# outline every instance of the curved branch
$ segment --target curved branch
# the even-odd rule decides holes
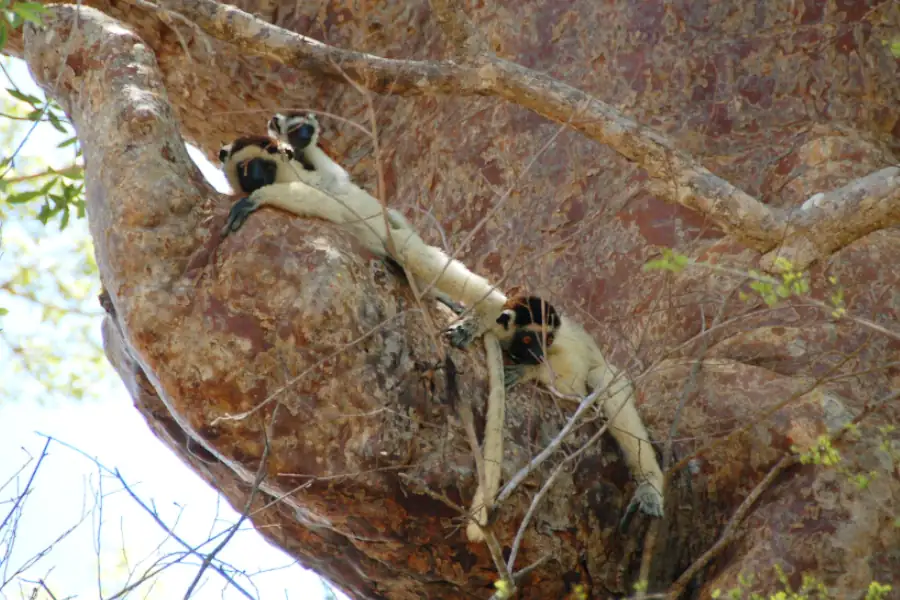
[[[580,90],[542,73],[483,52],[474,64],[461,64],[451,61],[421,61],[388,59],[360,52],[336,48],[270,24],[232,6],[209,0],[163,0],[161,5],[186,17],[211,36],[231,44],[246,52],[273,58],[288,65],[342,80],[348,75],[372,92],[397,95],[451,94],[455,96],[495,96],[530,109],[544,117],[570,126],[590,138],[607,145],[627,159],[636,163],[661,184],[653,189],[666,201],[680,204],[705,214],[725,231],[760,251],[770,250],[784,235],[784,220],[761,202],[707,170],[688,155],[678,150],[671,139],[626,117],[607,104]]]
[[[855,180],[839,188],[812,196],[802,207],[791,215],[791,223],[787,230],[784,245],[762,259],[765,266],[774,268],[774,258],[779,257],[787,258],[792,264],[792,269],[803,269],[816,260],[826,257],[835,251],[872,232],[900,223],[900,167],[892,166]]]
[[[486,396],[484,363],[477,353],[452,352],[455,369],[437,367],[439,355],[408,285],[333,224],[264,210],[221,244],[211,269],[209,252],[225,217],[227,199],[211,190],[188,157],[153,55],[143,41],[120,22],[92,8],[56,4],[41,27],[28,27],[24,53],[35,78],[72,118],[84,151],[87,211],[102,281],[109,295],[104,331],[106,351],[156,434],[216,485],[237,506],[246,505],[246,492],[266,455],[258,433],[275,425],[265,480],[251,519],[262,532],[304,564],[326,575],[354,598],[456,598],[475,593],[493,578],[489,549],[450,536],[454,514],[405,486],[401,472],[468,500],[476,489],[469,450],[455,443],[446,426],[450,388],[474,402]],[[507,443],[512,455],[523,456],[533,437],[523,435]],[[554,488],[546,505],[567,506],[577,501]],[[519,509],[516,498],[503,507],[509,513],[498,526],[498,538]],[[575,510],[560,526],[588,535]],[[217,417],[245,412],[275,397],[247,419],[215,421]],[[429,317],[446,324],[452,316],[429,305]],[[466,552],[465,564],[445,558]],[[564,565],[548,567],[559,581]],[[500,542],[492,544],[492,553],[502,558]],[[360,333],[379,327],[377,332],[360,340]],[[548,417],[549,431],[561,420]],[[528,561],[538,550],[525,547]],[[571,555],[576,541],[562,546]]]

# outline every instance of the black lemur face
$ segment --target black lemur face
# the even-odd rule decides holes
[[[544,358],[545,353],[542,344],[542,333],[524,329],[516,331],[505,349],[507,355],[513,364],[530,365],[537,365],[542,363]],[[547,340],[548,346],[552,341],[549,335]]]
[[[276,179],[277,166],[275,162],[261,158],[256,158],[236,164],[237,174],[242,191],[247,194],[251,194],[258,189],[267,185],[273,184]]]
[[[314,125],[307,123],[306,123],[290,128],[287,133],[288,140],[291,146],[297,151],[301,150],[307,147],[312,141],[316,131]]]
[[[508,300],[503,312],[496,322],[508,331],[512,329],[514,333],[504,349],[511,360],[516,364],[534,365],[542,363],[545,353],[544,342],[550,348],[561,321],[554,307],[536,295],[526,297],[515,297]]]

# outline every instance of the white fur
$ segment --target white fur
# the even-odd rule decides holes
[[[560,326],[542,364],[526,368],[520,381],[537,380],[547,386],[552,386],[563,394],[572,394],[582,397],[595,390],[606,389],[606,398],[602,405],[602,410],[609,422],[609,431],[620,446],[629,469],[639,485],[635,495],[642,509],[656,516],[662,516],[664,477],[645,427],[635,406],[633,385],[627,376],[608,363],[593,338],[578,324],[563,316]]]
[[[288,160],[284,154],[269,154],[256,146],[248,146],[226,161],[224,169],[233,188],[238,190],[237,163],[259,157],[275,161],[278,166],[275,183],[263,187],[251,194],[251,199],[259,206],[273,206],[302,217],[316,217],[338,224],[350,231],[367,249],[380,256],[391,256],[411,273],[422,293],[432,286],[437,292],[452,300],[474,308],[473,318],[479,331],[487,331],[502,310],[507,298],[483,278],[470,271],[464,264],[449,257],[438,248],[426,244],[400,213],[389,209],[386,224],[382,205],[372,196],[348,180],[346,184],[336,187],[323,185],[321,172],[306,171],[301,164]],[[486,524],[487,511],[498,491],[502,472],[504,416],[506,398],[502,358],[499,343],[494,335],[485,335],[484,340],[487,352],[490,389],[484,445],[485,489],[479,484],[473,503],[472,516],[481,524]],[[473,521],[466,529],[469,541],[482,541],[484,537],[481,527]]]
[[[472,501],[472,517],[467,526],[466,532],[468,540],[472,542],[479,542],[485,540],[481,525],[487,525],[488,513],[498,492],[502,473],[502,466],[505,423],[505,404],[506,400],[505,385],[503,378],[503,360],[499,341],[493,333],[487,332],[484,337],[489,378],[490,391],[488,401],[483,446],[484,486],[481,485],[482,477],[478,477],[479,483]]]
[[[314,167],[316,172],[322,177],[323,184],[328,188],[336,191],[350,182],[349,173],[340,165],[333,160],[318,146],[320,127],[315,115],[310,113],[304,116],[296,116],[290,117],[277,113],[273,118],[276,124],[274,127],[270,124],[268,128],[269,135],[278,139],[284,143],[288,143],[288,131],[293,127],[307,123],[313,125],[315,129],[312,139],[308,146],[302,149],[294,148],[295,154],[301,153],[307,161]]]

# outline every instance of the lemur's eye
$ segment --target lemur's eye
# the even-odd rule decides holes
[[[532,342],[532,336],[528,335],[527,335],[522,338],[522,342],[527,345],[530,345]]]

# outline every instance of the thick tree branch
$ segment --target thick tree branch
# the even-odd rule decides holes
[[[853,181],[846,185],[828,192],[814,195],[798,210],[792,213],[784,245],[763,258],[771,265],[778,256],[789,259],[794,269],[803,269],[814,261],[828,256],[835,251],[872,232],[900,223],[900,168],[892,166]]]
[[[157,435],[188,458],[195,470],[216,469],[215,485],[240,507],[265,455],[259,428],[270,419],[275,426],[262,492],[277,500],[250,515],[255,525],[304,564],[320,571],[356,598],[460,598],[497,578],[487,547],[468,544],[466,568],[444,558],[461,551],[466,541],[451,535],[447,511],[422,495],[399,493],[401,471],[466,499],[474,493],[470,453],[452,443],[444,428],[449,374],[432,368],[439,354],[423,327],[422,309],[412,307],[410,287],[335,227],[323,221],[293,218],[272,210],[261,210],[239,233],[225,240],[214,257],[208,254],[230,203],[207,186],[188,158],[155,58],[143,41],[120,22],[93,8],[55,5],[40,28],[28,27],[24,53],[37,80],[71,117],[84,150],[88,218],[104,288],[109,292],[105,347],[136,400],[153,396],[153,411],[143,411]],[[453,357],[460,370],[454,380],[461,396],[477,401],[487,396],[486,375],[481,355],[459,352]],[[518,501],[510,501],[492,536],[491,551],[500,562]],[[578,501],[553,488],[536,516]],[[526,456],[525,443],[544,443],[529,436],[528,441],[511,440],[512,455]],[[216,422],[216,417],[245,413],[273,398],[249,418]],[[520,549],[523,562],[544,554],[538,546]],[[574,510],[561,524],[572,531],[582,526]],[[552,565],[550,582],[559,581],[566,564]],[[447,312],[428,305],[432,318],[450,321]],[[563,421],[550,416],[548,432]]]
[[[455,96],[495,96],[530,109],[546,118],[563,123],[612,149],[645,169],[652,178],[661,183],[653,190],[667,201],[680,204],[705,214],[725,231],[760,251],[770,250],[783,236],[784,221],[759,201],[710,172],[676,147],[671,139],[626,117],[611,107],[580,90],[541,73],[491,55],[483,55],[477,65],[461,65],[451,61],[416,61],[389,59],[355,51],[336,48],[267,23],[232,6],[209,0],[165,0],[161,5],[188,18],[211,36],[234,45],[243,51],[272,58],[297,68],[322,74],[343,81],[345,74],[371,91],[399,95],[451,94]]]

